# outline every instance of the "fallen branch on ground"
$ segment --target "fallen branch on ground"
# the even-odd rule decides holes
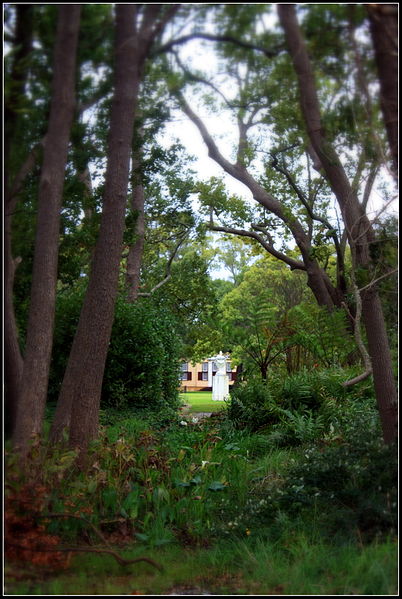
[[[77,514],[61,513],[54,513],[52,514],[45,514],[40,517],[44,519],[55,518],[71,518],[78,519],[87,523],[107,547],[107,549],[99,548],[71,547],[55,549],[40,549],[44,551],[65,551],[107,553],[113,556],[117,560],[119,564],[124,566],[139,562],[144,561],[152,565],[159,570],[163,572],[163,567],[150,558],[142,557],[136,558],[132,560],[127,560],[114,551],[110,546],[101,531],[91,522],[86,518]]]
[[[121,566],[126,566],[143,561],[153,566],[163,573],[163,567],[150,558],[142,557],[131,559],[125,559],[113,550],[100,548],[88,547],[60,547],[38,546],[34,548],[30,548],[13,542],[7,542],[8,545],[22,549],[25,551],[48,552],[81,552],[104,553],[112,555]]]

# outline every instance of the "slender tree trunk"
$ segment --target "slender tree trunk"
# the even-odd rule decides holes
[[[398,416],[397,397],[392,367],[391,355],[387,338],[387,334],[381,302],[377,290],[373,288],[362,293],[362,314],[368,342],[368,349],[371,360],[374,384],[382,426],[384,441],[388,444],[396,440],[398,433]]]
[[[370,275],[370,261],[369,244],[375,240],[375,235],[370,222],[359,203],[358,198],[351,186],[337,154],[332,146],[325,138],[325,133],[322,127],[319,104],[312,70],[306,47],[297,20],[294,5],[278,5],[278,12],[298,80],[301,107],[310,141],[320,160],[328,181],[338,201],[342,214],[350,245],[355,254],[357,267]],[[397,396],[392,367],[392,362],[382,309],[377,290],[374,285],[362,292],[362,316],[366,331],[370,357],[372,364],[374,382],[385,442],[390,443],[397,437]]]
[[[10,175],[9,171],[11,167],[10,161],[13,144],[19,118],[19,111],[24,100],[24,93],[26,81],[28,73],[27,62],[28,57],[32,50],[33,26],[33,17],[34,5],[16,5],[16,26],[13,47],[14,57],[11,69],[10,84],[10,88],[5,98],[4,115],[4,125],[5,129],[4,150],[5,172],[6,178]]]
[[[380,84],[380,95],[382,111],[392,158],[393,170],[396,176],[398,171],[398,126],[399,122],[398,115],[398,4],[365,4],[369,16],[371,33]]]
[[[24,453],[27,449],[30,437],[41,432],[46,399],[53,333],[57,271],[59,227],[64,177],[75,99],[74,88],[76,55],[80,18],[81,5],[60,5],[54,57],[54,73],[49,123],[45,144],[39,191],[37,225],[30,304],[24,364],[20,385],[17,420],[14,435],[14,445]]]

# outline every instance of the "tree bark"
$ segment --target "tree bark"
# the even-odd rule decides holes
[[[92,422],[98,419],[98,404],[113,320],[123,239],[128,179],[134,120],[139,85],[138,54],[135,22],[137,9],[135,5],[116,5],[115,69],[114,82],[115,88],[112,107],[108,145],[108,160],[101,223],[90,272],[88,287],[70,354],[59,397],[51,432],[51,439],[58,440],[63,429],[70,426],[70,444],[83,450],[93,437]]]
[[[16,24],[13,48],[13,52],[14,56],[11,70],[10,81],[10,88],[5,98],[4,115],[5,136],[4,143],[5,178],[8,179],[10,175],[11,164],[10,164],[11,150],[19,118],[19,111],[24,100],[24,91],[28,73],[27,60],[33,48],[33,17],[34,5],[16,5]]]
[[[370,222],[359,203],[357,195],[350,184],[337,154],[332,146],[325,138],[325,133],[322,126],[320,110],[313,73],[306,47],[298,24],[294,5],[278,5],[278,12],[298,80],[301,109],[311,143],[321,163],[328,181],[340,207],[350,246],[354,252],[357,268],[369,273],[371,264],[369,246],[376,238]],[[384,441],[390,443],[397,437],[397,394],[393,375],[391,355],[380,301],[375,285],[362,291],[362,316],[366,331],[376,394],[382,425]]]
[[[380,98],[382,111],[392,158],[393,171],[396,177],[398,170],[398,54],[398,4],[365,4],[369,18],[371,34],[375,53],[375,57],[380,85]]]
[[[17,420],[13,438],[15,446],[23,453],[27,450],[30,437],[41,432],[46,399],[53,333],[57,272],[59,227],[64,177],[75,99],[74,89],[76,56],[80,19],[81,5],[60,5],[54,56],[54,74],[52,88],[52,98],[39,189],[37,225],[30,303],[24,363],[19,392]]]

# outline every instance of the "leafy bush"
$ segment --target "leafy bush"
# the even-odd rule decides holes
[[[275,389],[275,396],[279,404],[285,409],[294,410],[302,412],[306,409],[310,409],[314,411],[319,409],[324,399],[330,397],[340,399],[346,397],[346,391],[342,384],[349,376],[343,369],[327,369],[323,370],[315,369],[310,371],[304,370],[287,376],[284,381],[273,381],[273,386]]]
[[[176,408],[178,404],[178,386],[180,347],[180,342],[175,331],[175,322],[166,310],[162,310],[149,299],[128,304],[123,298],[119,298],[116,304],[114,321],[104,375],[101,400],[101,409],[112,408],[120,409],[131,407],[158,410],[167,405]],[[85,289],[65,290],[57,296],[56,321],[49,387],[49,399],[56,402],[78,321]]]
[[[231,391],[231,396],[228,407],[226,411],[226,416],[232,423],[235,428],[240,429],[245,428],[254,431],[264,426],[270,422],[274,422],[275,418],[271,412],[273,405],[273,400],[266,381],[256,378],[246,382],[242,382]]]
[[[336,309],[330,312],[325,308],[312,303],[300,303],[289,310],[289,319],[294,331],[292,340],[309,351],[314,359],[327,367],[346,366],[350,353],[354,348],[354,341],[347,331],[347,321],[345,311],[341,309]]]
[[[148,300],[129,303],[119,298],[116,307],[115,318],[105,370],[102,392],[103,405],[126,405],[142,408],[158,409],[167,404],[176,407],[178,403],[178,390],[180,347],[179,340],[175,332],[175,323],[166,311],[160,309]]]
[[[264,429],[271,444],[278,447],[293,446],[309,443],[319,439],[342,435],[351,423],[365,412],[371,428],[371,421],[378,423],[378,414],[371,380],[347,389],[341,384],[353,375],[348,371],[341,369],[329,369],[321,370],[315,369],[309,372],[305,370],[288,376],[284,379],[273,377],[267,383],[258,378],[241,383],[231,391],[231,399],[226,415],[226,421],[235,431],[242,430],[254,431]]]
[[[291,513],[300,512],[320,513],[320,524],[323,533],[331,535],[348,536],[355,532],[370,539],[377,534],[388,534],[396,531],[397,517],[397,477],[398,473],[397,450],[395,446],[385,446],[381,437],[379,422],[363,413],[360,417],[356,415],[344,432],[343,438],[338,438],[326,445],[318,444],[305,450],[302,461],[288,470],[283,483],[280,501],[281,509]]]
[[[280,423],[273,426],[272,429],[268,435],[268,439],[274,444],[278,446],[293,446],[306,443],[310,443],[322,437],[326,427],[325,419],[323,415],[313,415],[312,410],[307,410],[303,413],[295,412],[288,410],[280,410]]]

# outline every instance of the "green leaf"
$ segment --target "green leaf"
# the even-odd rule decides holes
[[[225,450],[230,451],[239,451],[240,449],[240,448],[237,444],[233,443],[229,443],[224,446],[224,448]]]
[[[225,489],[226,487],[227,486],[219,481],[214,481],[208,486],[208,490],[215,491],[220,491]]]
[[[174,484],[177,487],[189,487],[191,486],[189,482],[182,481],[176,480],[175,479]]]
[[[164,538],[160,539],[157,539],[152,543],[156,546],[161,546],[172,542],[172,539]]]
[[[198,475],[197,475],[189,481],[191,483],[189,484],[195,485],[200,484],[202,481],[201,477]]]

